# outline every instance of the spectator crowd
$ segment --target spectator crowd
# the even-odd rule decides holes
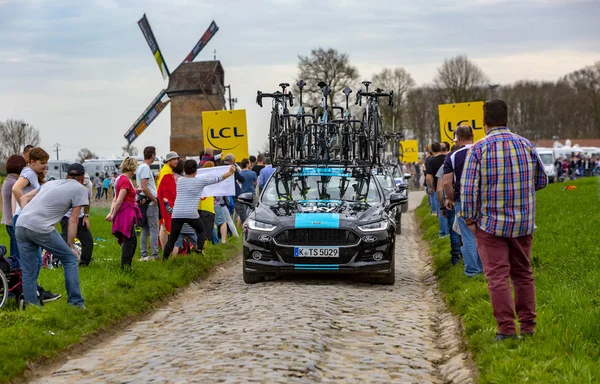
[[[87,267],[93,260],[94,243],[89,216],[90,205],[93,195],[95,201],[112,198],[110,210],[105,220],[112,223],[112,232],[121,247],[121,269],[130,269],[139,244],[139,261],[165,260],[172,256],[193,253],[203,254],[205,243],[217,244],[226,243],[230,236],[239,237],[238,229],[248,217],[249,208],[237,199],[241,193],[248,192],[256,196],[264,186],[274,170],[269,159],[261,154],[242,159],[238,165],[232,153],[222,156],[209,147],[200,153],[197,161],[193,159],[182,160],[176,152],[167,153],[158,176],[154,176],[149,166],[156,160],[156,149],[152,145],[144,149],[142,163],[132,157],[125,158],[120,165],[121,173],[88,175],[82,164],[76,163],[69,166],[65,179],[45,182],[49,155],[41,148],[27,145],[21,154],[9,156],[6,164],[7,176],[2,186],[2,220],[10,239],[8,260],[11,268],[21,269],[23,294],[26,304],[36,306],[59,299],[61,295],[47,291],[37,284],[39,273],[45,261],[44,254],[49,254],[63,265],[68,304],[85,309],[79,283],[79,267]],[[230,177],[234,177],[235,193],[230,196],[201,196],[205,187]],[[230,166],[222,174],[212,177],[197,176],[198,169],[214,167],[221,165]],[[57,232],[59,222],[61,230]]]

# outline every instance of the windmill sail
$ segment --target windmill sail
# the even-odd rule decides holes
[[[170,74],[167,66],[151,28],[147,18],[145,13],[142,18],[137,22],[147,42],[161,72],[163,79],[166,79]]]
[[[142,114],[127,131],[124,136],[130,144],[145,130],[160,113],[169,103],[170,99],[166,92],[166,89],[163,89]]]
[[[213,21],[189,54],[187,56],[182,63],[190,62],[194,60],[199,53],[216,33],[219,29],[214,20]]]

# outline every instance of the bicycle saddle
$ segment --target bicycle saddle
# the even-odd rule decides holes
[[[320,81],[318,84],[319,88],[325,88],[323,87],[327,86],[327,83],[323,82],[325,81]]]
[[[363,81],[362,83],[365,87],[369,88],[367,87],[372,83],[369,81]]]
[[[379,88],[375,89],[375,92],[378,93],[382,93],[383,91],[383,89]]]
[[[286,88],[290,86],[290,84],[288,83],[280,83],[279,86],[280,87],[285,91]]]
[[[256,103],[261,107],[263,106],[262,103],[262,93],[261,91],[257,91]]]
[[[352,94],[352,90],[348,87],[345,87],[342,92],[346,95],[347,98],[351,92]]]

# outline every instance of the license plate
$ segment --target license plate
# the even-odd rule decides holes
[[[339,257],[339,247],[294,247],[294,257],[318,257],[335,258]]]

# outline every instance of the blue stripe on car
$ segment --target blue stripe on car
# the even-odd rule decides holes
[[[339,265],[337,264],[302,264],[300,265],[298,264],[294,266],[295,271],[296,270],[329,270],[327,271],[339,270]]]
[[[339,228],[339,214],[335,213],[297,213],[295,219],[295,228]]]

